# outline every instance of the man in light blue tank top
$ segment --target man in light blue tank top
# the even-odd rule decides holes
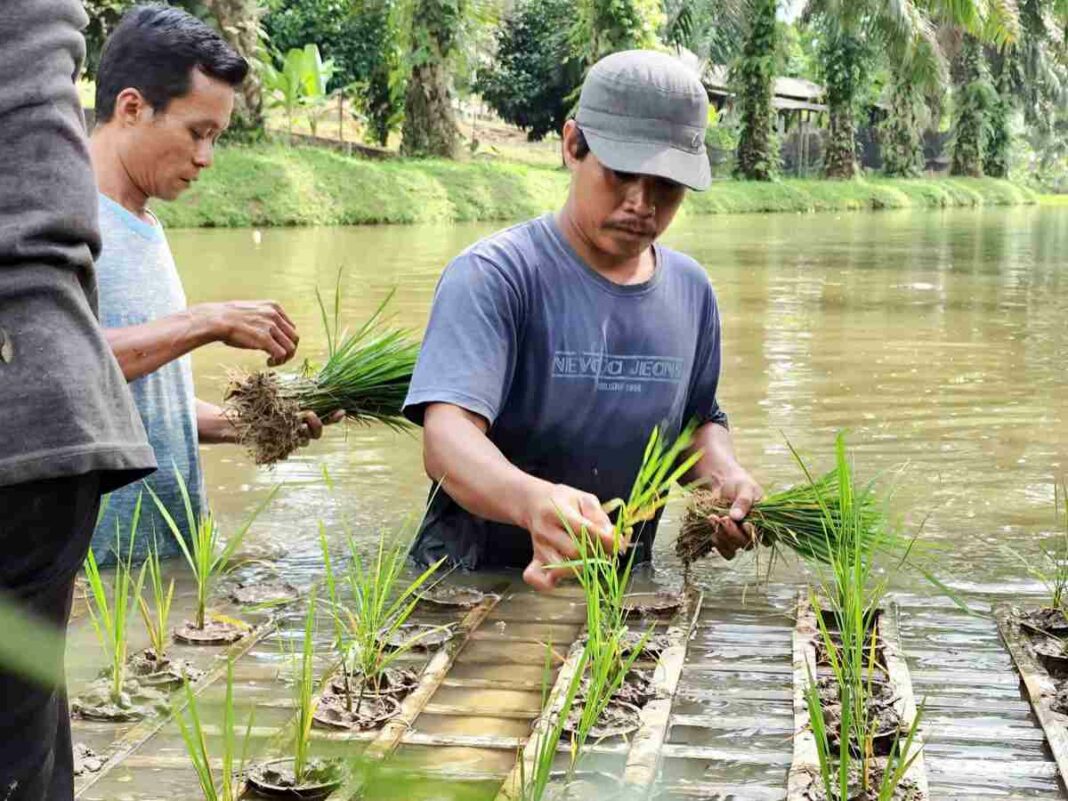
[[[154,540],[162,556],[180,553],[170,531],[144,486],[147,482],[184,532],[187,517],[175,470],[187,486],[194,515],[199,516],[205,505],[198,443],[236,443],[236,431],[219,407],[195,398],[189,352],[212,341],[267,353],[269,366],[291,359],[298,343],[297,331],[282,308],[269,300],[203,304],[189,307],[162,226],[146,205],[150,198],[173,200],[211,164],[214,144],[229,123],[236,88],[246,76],[249,65],[215,31],[183,10],[158,6],[139,6],[127,13],[104,47],[98,72],[96,102],[97,124],[91,140],[91,154],[98,185],[102,251],[97,263],[102,326],[135,399],[160,469],[151,478],[113,493],[92,540],[93,552],[101,562],[113,559],[118,526],[126,554],[129,523],[140,495],[143,503],[134,554],[141,557]],[[313,438],[321,435],[322,424],[314,414],[305,413],[306,435]]]
[[[611,523],[601,504],[628,496],[651,431],[658,425],[670,442],[688,422],[697,424],[695,446],[704,453],[689,478],[706,482],[732,505],[729,516],[718,518],[716,547],[727,558],[752,543],[740,527],[761,489],[735,458],[726,416],[717,402],[720,362],[720,321],[716,298],[704,269],[686,255],[656,244],[683,201],[686,188],[705,190],[711,180],[703,140],[708,101],[699,78],[666,53],[630,51],[607,56],[592,68],[583,85],[576,115],[562,130],[562,153],[571,175],[570,193],[561,211],[513,227],[478,242],[456,257],[441,276],[404,412],[424,428],[424,460],[431,478],[441,481],[412,552],[415,561],[426,564],[441,558],[467,569],[524,568],[524,578],[538,589],[549,589],[570,571],[546,567],[578,556],[561,516],[573,532],[584,528],[611,547]],[[639,562],[650,558],[656,520],[645,525],[634,543]]]

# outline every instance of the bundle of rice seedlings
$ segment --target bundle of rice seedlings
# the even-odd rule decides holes
[[[842,498],[842,487],[852,487],[849,483],[840,481],[842,465],[818,478],[813,478],[797,453],[791,449],[806,477],[804,483],[766,497],[754,504],[746,519],[746,529],[758,543],[776,549],[787,548],[805,560],[822,564],[831,564],[837,547],[836,536],[842,529],[843,508],[848,509],[853,505],[862,546],[868,551],[896,551],[908,548],[908,541],[889,532],[883,511],[883,503],[869,485],[858,491],[849,490],[852,497]],[[692,494],[681,524],[675,552],[687,566],[712,552],[720,523],[714,517],[727,517],[731,506],[709,490],[696,490]]]
[[[328,358],[321,368],[316,369],[308,362],[297,372],[263,371],[233,374],[225,395],[227,415],[237,429],[240,442],[245,445],[257,464],[271,464],[284,459],[303,443],[301,411],[312,411],[322,419],[342,410],[346,419],[360,423],[380,422],[399,430],[409,427],[401,411],[420,347],[407,330],[386,328],[383,312],[392,297],[391,293],[364,324],[351,334],[340,328],[341,275],[339,271],[331,324],[323,299],[317,289],[316,294],[328,343]]]

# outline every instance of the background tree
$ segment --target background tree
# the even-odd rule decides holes
[[[474,88],[504,120],[526,131],[531,141],[541,140],[546,134],[559,131],[567,117],[571,105],[568,99],[581,83],[581,69],[571,52],[568,31],[573,18],[573,0],[524,0],[504,21],[498,31],[496,56],[491,66],[481,72]]]
[[[732,70],[731,83],[737,93],[741,128],[737,154],[737,173],[742,177],[754,180],[769,180],[777,173],[779,164],[778,144],[775,136],[772,97],[780,44],[778,40],[777,12],[778,0],[746,0],[746,31],[741,55]]]
[[[247,77],[238,90],[231,130],[253,132],[263,130],[263,90],[261,76],[264,53],[261,43],[263,39],[261,21],[265,8],[256,0],[202,0],[203,6],[215,20],[222,35],[252,66]]]
[[[939,40],[935,23],[917,6],[911,36],[886,36],[889,74],[889,105],[887,117],[880,125],[880,140],[884,173],[894,177],[919,177],[925,168],[923,134],[935,118],[932,111],[939,108],[948,83],[948,64]]]
[[[661,0],[578,0],[574,5],[576,17],[571,30],[571,43],[573,52],[587,68],[605,56],[615,52],[632,49],[655,48],[659,45],[658,32],[664,23],[665,17]]]
[[[413,0],[410,27],[409,77],[405,98],[405,116],[402,130],[401,153],[410,156],[437,156],[452,158],[456,156],[459,134],[451,104],[448,69],[448,63],[456,44],[466,4],[464,0]]]

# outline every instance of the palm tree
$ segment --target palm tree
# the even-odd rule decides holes
[[[464,0],[414,0],[411,15],[409,58],[411,65],[405,101],[405,117],[402,129],[401,154],[413,156],[436,156],[451,158],[456,156],[459,133],[452,110],[448,71],[448,61],[456,45],[466,5]]]
[[[773,133],[774,110],[771,104],[779,45],[777,21],[778,0],[746,0],[746,30],[742,53],[733,70],[731,82],[738,92],[740,117],[742,125],[737,151],[737,172],[739,176],[753,180],[770,180],[777,171],[779,159]]]
[[[253,66],[240,88],[235,109],[234,127],[242,130],[255,131],[263,128],[263,89],[261,77],[261,70],[265,55],[261,44],[263,37],[261,21],[265,8],[256,0],[204,0],[204,6],[217,22],[222,36]]]

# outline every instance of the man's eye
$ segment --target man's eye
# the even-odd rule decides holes
[[[638,175],[633,173],[612,170],[612,174],[617,181],[625,183],[638,179]]]

